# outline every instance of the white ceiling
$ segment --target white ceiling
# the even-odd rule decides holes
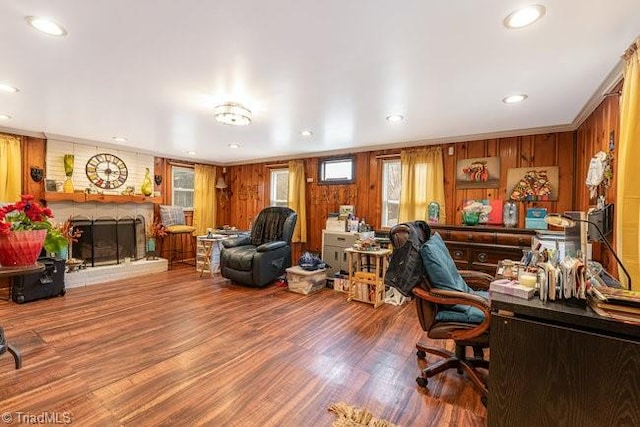
[[[452,141],[485,134],[519,134],[532,129],[570,129],[596,91],[619,64],[620,55],[640,33],[640,0],[383,0],[242,0],[228,1],[198,0],[0,0],[0,81],[19,87],[20,93],[0,93],[0,113],[13,116],[0,124],[4,129],[113,144],[112,136],[125,136],[127,149],[223,164],[310,155],[330,151],[354,151],[391,146],[410,141]],[[227,126],[214,121],[212,107],[226,101],[241,102],[253,112],[253,124],[243,127]],[[546,16],[529,28],[508,31],[501,22],[514,9],[533,2],[546,6]],[[63,38],[43,35],[26,24],[27,15],[48,16],[63,24],[69,35]],[[505,105],[500,99],[515,93],[529,94],[523,104]],[[405,115],[406,121],[392,125],[384,117],[395,112]],[[299,131],[313,129],[313,137],[303,138]],[[240,149],[229,149],[229,143],[240,143]]]

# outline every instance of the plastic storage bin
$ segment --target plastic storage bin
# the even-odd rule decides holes
[[[294,266],[286,269],[287,275],[288,289],[291,291],[307,295],[318,291],[324,288],[326,284],[327,275],[326,274],[326,269],[321,269],[310,271],[305,270],[298,266]]]

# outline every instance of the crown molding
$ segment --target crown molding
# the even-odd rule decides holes
[[[607,95],[611,93],[614,89],[623,79],[624,62],[621,58],[618,62],[595,91],[574,119],[572,123],[572,126],[575,131],[595,110],[603,101]]]

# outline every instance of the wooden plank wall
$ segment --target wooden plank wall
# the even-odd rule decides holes
[[[506,181],[508,168],[535,166],[558,166],[560,179],[559,200],[552,202],[520,203],[519,226],[524,227],[524,215],[527,207],[546,207],[549,212],[562,212],[566,210],[585,210],[590,205],[584,180],[590,158],[598,151],[608,147],[609,133],[613,130],[616,142],[618,137],[619,117],[618,97],[608,97],[575,132],[565,132],[461,142],[442,144],[445,174],[446,219],[449,224],[461,224],[460,208],[464,199],[507,199]],[[354,204],[358,217],[363,217],[375,228],[381,228],[381,207],[382,155],[399,154],[400,149],[356,153],[356,182],[349,185],[318,185],[318,157],[304,159],[306,176],[314,180],[306,184],[308,241],[294,248],[294,261],[303,250],[321,252],[321,231],[330,212],[337,212],[340,204]],[[228,225],[246,229],[260,210],[269,205],[270,166],[267,162],[226,167],[226,181],[229,186],[226,197],[218,197],[217,225]],[[456,189],[456,162],[460,159],[499,156],[501,161],[500,187],[496,189]],[[29,176],[29,167],[33,165],[44,167],[46,140],[24,136],[23,189],[35,195],[42,194],[43,184],[34,183]],[[155,161],[154,173],[163,176],[163,183],[154,189],[161,191],[166,203],[170,203],[171,186],[170,160],[158,157]],[[615,178],[614,184],[607,192],[607,201],[613,202],[615,198]],[[453,155],[447,154],[452,147]]]
[[[461,142],[443,145],[444,155],[446,206],[447,224],[461,224],[460,209],[464,199],[507,199],[506,177],[508,168],[534,166],[558,166],[560,171],[559,200],[552,202],[520,203],[519,225],[524,227],[524,214],[527,207],[545,207],[551,212],[559,212],[572,209],[574,201],[573,190],[575,140],[573,131],[528,136]],[[321,252],[321,231],[330,212],[337,212],[340,204],[354,204],[357,217],[362,217],[376,228],[381,226],[382,159],[380,155],[399,154],[400,149],[355,153],[356,183],[348,185],[317,185],[319,157],[304,159],[306,177],[314,179],[306,186],[307,204],[307,224],[308,234],[307,243],[298,247],[295,254],[303,250]],[[231,196],[227,204],[218,211],[221,222],[241,228],[247,227],[250,220],[269,204],[270,170],[267,163],[227,167]],[[500,189],[471,189],[457,190],[455,182],[457,160],[461,159],[497,156],[501,159],[501,178]],[[453,155],[448,155],[449,147],[453,147]],[[255,191],[247,193],[247,187],[253,187]]]
[[[615,201],[617,189],[616,180],[616,164],[619,136],[620,114],[620,96],[608,96],[579,127],[576,131],[577,147],[576,166],[575,170],[576,184],[574,191],[576,201],[574,209],[584,211],[596,204],[596,200],[589,199],[589,192],[584,182],[586,178],[590,159],[599,151],[609,152],[610,138],[613,138],[614,147],[613,152],[614,159],[613,164],[613,174],[612,185],[604,191],[606,203],[613,203],[615,208]],[[618,267],[615,259],[601,244],[593,243],[593,258],[600,261],[609,272],[616,274]],[[615,249],[616,236],[614,227],[613,236],[609,239]],[[614,93],[622,89],[622,82],[613,91]]]

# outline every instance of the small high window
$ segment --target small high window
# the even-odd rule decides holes
[[[319,184],[346,184],[354,182],[355,170],[354,172],[355,167],[354,158],[350,156],[346,157],[337,157],[322,159],[319,162]]]

